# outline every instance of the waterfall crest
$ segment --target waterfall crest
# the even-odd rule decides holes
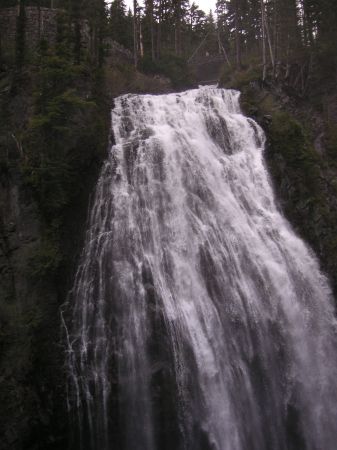
[[[240,113],[238,92],[209,87],[181,93],[157,96],[128,95],[117,98],[112,113],[112,127],[115,140],[98,182],[90,215],[85,246],[69,301],[70,311],[66,329],[70,406],[76,417],[82,449],[99,450],[335,450],[337,440],[337,354],[336,324],[328,282],[320,272],[316,259],[278,211],[263,159],[264,133],[257,124]]]

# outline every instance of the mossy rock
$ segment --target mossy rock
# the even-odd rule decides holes
[[[335,292],[337,288],[337,278],[336,273],[337,261],[335,231],[337,227],[337,214],[333,205],[336,200],[335,191],[336,186],[328,181],[328,173],[329,167],[326,160],[315,151],[313,144],[310,140],[303,125],[288,113],[280,111],[273,114],[271,123],[266,129],[268,144],[266,154],[266,160],[272,176],[277,194],[283,206],[285,215],[295,227],[297,231],[313,248],[320,258],[323,268],[330,276]]]

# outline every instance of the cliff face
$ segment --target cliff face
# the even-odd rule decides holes
[[[57,414],[61,414],[64,392],[60,387],[59,379],[62,373],[62,367],[58,343],[59,299],[57,290],[52,279],[38,279],[31,274],[32,257],[39,249],[41,242],[41,224],[38,208],[29,190],[23,184],[20,172],[14,169],[0,176],[0,271],[1,275],[0,290],[0,324],[1,328],[0,341],[1,354],[0,363],[1,385],[0,392],[0,449],[34,448],[54,448],[56,443],[61,439]]]
[[[49,129],[39,128],[41,118],[43,127],[49,115],[42,116],[36,105],[36,94],[40,81],[40,74],[27,67],[19,82],[12,74],[1,74],[2,88],[0,92],[0,406],[0,450],[63,449],[67,446],[66,376],[63,369],[64,351],[60,343],[61,331],[60,306],[66,299],[83,241],[89,197],[92,191],[107,149],[109,126],[109,114],[107,106],[103,101],[103,93],[93,95],[94,82],[80,75],[75,79],[82,87],[75,93],[67,86],[58,92],[52,91],[46,98],[47,106],[63,99],[60,120],[54,113]],[[54,126],[61,134],[47,136]],[[90,94],[95,99],[89,102],[84,98]],[[64,68],[65,62],[61,61],[56,68]],[[61,128],[61,121],[65,120],[67,127]]]
[[[60,10],[48,8],[39,8],[31,6],[25,8],[25,39],[28,45],[31,50],[35,49],[38,45],[40,39],[45,39],[52,43],[54,43],[56,37],[57,17]],[[17,19],[19,11],[17,7],[5,8],[0,9],[0,36],[2,47],[7,50],[8,53],[13,53],[15,48],[16,35]]]

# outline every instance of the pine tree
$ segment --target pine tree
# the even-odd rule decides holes
[[[110,5],[108,26],[109,30],[108,32],[110,37],[124,46],[128,48],[130,45],[130,39],[127,33],[130,33],[130,29],[126,12],[126,6],[124,0],[114,0]]]
[[[25,4],[25,0],[19,0],[19,13],[17,17],[16,32],[16,39],[15,56],[16,68],[20,71],[25,60],[25,37],[26,21]]]

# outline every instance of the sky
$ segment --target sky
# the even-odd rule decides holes
[[[215,6],[216,0],[194,0],[194,1],[199,7],[201,9],[208,13],[210,9],[212,9],[214,13],[215,9]],[[125,0],[127,7],[133,7],[133,0]],[[142,0],[138,0],[139,4],[143,4]],[[193,0],[190,0],[190,2],[191,4]]]
[[[194,0],[195,2],[199,7],[201,9],[208,13],[211,8],[214,13],[215,9],[216,0],[200,0],[198,1]],[[193,1],[189,2],[192,3],[192,2]]]

